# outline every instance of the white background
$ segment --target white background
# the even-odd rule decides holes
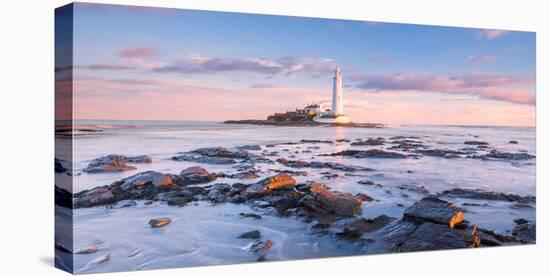
[[[524,275],[541,274],[550,270],[548,188],[548,166],[549,142],[548,121],[549,105],[548,93],[550,34],[550,8],[545,5],[546,1],[516,0],[512,1],[466,0],[401,0],[357,1],[339,0],[335,1],[279,0],[240,0],[120,1],[110,0],[109,3],[127,4],[304,16],[456,26],[536,31],[537,35],[537,245],[516,247],[463,250],[324,259],[313,260],[150,271],[135,273],[139,275],[195,275],[199,274],[236,275],[331,275],[340,274],[373,275],[378,274],[469,275]],[[53,159],[54,81],[54,8],[69,2],[52,0],[31,1],[5,0],[0,3],[0,72],[0,110],[1,114],[0,137],[0,275],[67,275],[53,267]],[[111,275],[127,275],[131,273],[117,273]]]

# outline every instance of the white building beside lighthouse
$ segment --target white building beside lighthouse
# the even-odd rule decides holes
[[[340,67],[336,67],[335,74],[333,78],[332,109],[329,111],[322,112],[317,115],[314,119],[314,121],[325,123],[348,123],[350,122],[349,118],[345,115],[344,110],[344,105],[342,83],[342,78],[341,71]]]

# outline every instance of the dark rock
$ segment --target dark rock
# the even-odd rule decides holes
[[[127,165],[127,158],[122,155],[111,154],[111,155],[104,156],[96,159],[92,160],[84,170],[84,172],[91,173],[114,172],[127,171],[136,169],[135,167]]]
[[[139,156],[125,157],[125,161],[129,163],[152,163],[152,159],[149,156],[145,155],[141,155]]]
[[[250,252],[254,253],[261,254],[265,255],[273,245],[273,243],[271,240],[267,240],[263,241],[259,239],[256,239],[250,247]]]
[[[457,158],[466,153],[458,151],[445,149],[418,149],[413,152],[420,154],[428,156],[438,157],[453,158]]]
[[[354,216],[362,214],[362,201],[354,197],[348,193],[342,193],[335,191],[330,191],[327,186],[321,183],[313,183],[310,188],[311,194],[307,195],[302,198],[301,203],[311,209],[318,212],[333,214],[340,216]]]
[[[464,142],[465,145],[469,145],[486,146],[490,144],[488,142],[478,141],[468,141]]]
[[[362,201],[368,201],[370,202],[375,200],[371,197],[363,193],[359,193],[355,195],[355,199],[356,198]]]
[[[385,141],[386,140],[382,137],[380,137],[373,139],[374,138],[369,138],[366,140],[362,140],[351,143],[352,146],[373,146],[384,145]]]
[[[300,171],[284,170],[274,169],[270,169],[269,171],[277,173],[282,173],[287,174],[293,176],[307,176],[308,174],[308,172],[304,171]]]
[[[441,192],[438,196],[445,196],[461,198],[465,198],[485,200],[494,200],[514,202],[523,203],[534,203],[537,199],[533,196],[521,196],[513,194],[509,194],[494,192],[486,191],[479,189],[470,189],[454,188],[454,189]]]
[[[508,142],[510,143],[508,144],[518,144],[518,141],[514,140],[512,140]]]
[[[138,203],[134,200],[128,199],[124,200],[122,200],[117,202],[111,206],[111,208],[118,209],[127,207],[136,206],[137,204]]]
[[[320,168],[318,169],[329,168],[335,170],[351,172],[352,171],[372,171],[372,169],[356,166],[349,166],[337,163],[313,161],[311,162],[300,160],[296,161],[292,160],[288,160],[285,158],[280,158],[275,161],[289,167],[298,168]]]
[[[519,219],[515,219],[514,221],[517,225],[524,224],[529,222],[528,220],[521,218],[517,218]]]
[[[254,151],[258,150],[262,150],[261,146],[257,145],[242,145],[244,146],[237,147],[237,149],[242,150],[250,150]]]
[[[526,160],[534,159],[537,158],[533,155],[526,153],[517,153],[501,152],[496,150],[492,150],[491,152],[484,155],[474,156],[472,156],[472,158],[476,158],[484,160],[515,160],[513,161]]]
[[[72,208],[73,202],[73,198],[72,194],[68,191],[55,185],[54,187],[55,189],[55,205],[68,208]]]
[[[255,184],[250,186],[248,190],[251,192],[261,193],[269,191],[283,189],[287,189],[291,188],[296,185],[296,181],[292,177],[287,174],[277,174],[277,175],[266,178],[259,182]]]
[[[385,215],[381,215],[373,219],[358,218],[344,224],[342,231],[336,233],[337,236],[348,240],[356,240],[360,238],[364,233],[372,232],[382,228],[383,227],[396,220],[395,218],[392,218]]]
[[[336,142],[341,143],[346,142],[347,143],[352,142],[350,140],[346,139],[337,139]]]
[[[114,195],[108,186],[100,186],[89,190],[83,191],[75,195],[75,199],[74,206],[75,208],[86,207],[90,207],[100,205],[105,205],[115,203],[116,199]]]
[[[184,155],[174,156],[173,155],[172,160],[177,161],[184,161],[200,163],[221,165],[234,164],[238,161],[232,158],[219,157],[197,156],[186,154],[182,154]]]
[[[395,152],[391,152],[377,149],[372,149],[370,150],[346,150],[335,153],[322,155],[320,156],[347,156],[357,158],[393,158],[391,159],[407,158],[407,156],[403,154]]]
[[[55,172],[56,173],[62,173],[67,172],[67,170],[63,165],[61,160],[56,158],[54,158]]]
[[[257,219],[261,219],[262,217],[263,216],[253,213],[240,213],[240,216],[243,217]]]
[[[201,167],[195,166],[194,167],[190,167],[185,169],[181,171],[179,175],[180,179],[180,181],[178,181],[178,185],[186,185],[206,183],[210,182],[216,179],[216,177],[214,174],[210,173],[205,169]]]
[[[413,233],[408,236],[402,244],[395,248],[395,251],[402,252],[420,251],[449,249],[468,248],[472,248],[479,247],[480,243],[480,238],[476,228],[475,227],[468,229],[452,229],[445,225],[426,222],[418,226]]]
[[[149,225],[153,228],[156,228],[163,227],[171,223],[171,219],[167,218],[155,218],[157,219],[152,219],[149,221]]]
[[[403,219],[408,220],[422,222],[430,222],[444,225],[448,227],[453,228],[455,225],[463,220],[462,211],[453,204],[433,197],[426,197],[407,208],[403,215]]]
[[[532,244],[536,243],[536,224],[534,223],[529,222],[525,223],[519,224],[515,226],[512,232],[512,236],[517,240],[522,243],[527,244]]]
[[[376,183],[374,181],[370,180],[362,180],[357,182],[358,184],[367,185],[375,185]]]
[[[332,144],[333,142],[334,141],[322,140],[313,140],[303,139],[299,141],[301,142],[299,143],[312,143],[316,144],[317,143]]]
[[[254,231],[245,232],[238,236],[238,238],[249,239],[257,239],[261,238],[261,232],[258,230],[252,230]]]

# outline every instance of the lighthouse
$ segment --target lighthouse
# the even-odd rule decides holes
[[[335,116],[342,115],[344,115],[343,105],[343,101],[342,96],[343,96],[342,85],[342,80],[340,67],[336,67],[335,72],[335,74],[333,78],[333,85],[332,106],[332,111]]]
[[[350,123],[350,119],[345,115],[344,110],[342,80],[341,70],[340,67],[336,67],[335,72],[333,79],[332,104],[332,110],[322,111],[319,114],[313,118],[313,120],[320,123],[341,124],[345,124]]]

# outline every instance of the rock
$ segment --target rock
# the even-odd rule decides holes
[[[382,137],[380,137],[373,139],[374,138],[369,138],[366,140],[362,140],[354,142],[351,143],[352,146],[373,146],[384,145],[385,141],[386,140]]]
[[[325,162],[314,161],[310,162],[301,160],[296,161],[290,160],[285,159],[287,158],[280,158],[276,160],[276,161],[287,166],[295,168],[329,168],[335,170],[346,171],[348,172],[360,170],[363,171],[372,171],[372,169],[362,167],[358,166],[352,166],[344,165],[339,163]]]
[[[115,203],[116,199],[114,195],[108,186],[100,186],[89,190],[83,191],[75,195],[74,208],[86,207],[90,207],[100,205],[105,205]]]
[[[207,183],[212,181],[216,179],[216,177],[214,174],[210,173],[205,169],[201,167],[197,166],[193,166],[185,169],[180,172],[179,176],[181,180],[177,183],[180,185],[187,185]]]
[[[167,205],[171,206],[175,206],[182,207],[193,200],[193,193],[189,191],[185,191],[174,192],[170,193],[163,199],[162,200],[167,202]]]
[[[371,197],[363,193],[358,193],[355,195],[355,199],[356,198],[362,201],[368,201],[370,202],[375,200]]]
[[[524,224],[529,222],[528,220],[521,218],[517,218],[519,219],[515,219],[514,221],[517,225]]]
[[[323,140],[313,140],[303,139],[299,141],[301,142],[299,143],[315,143],[313,144],[320,143],[329,144],[333,144],[333,141]]]
[[[237,147],[237,149],[242,150],[250,150],[254,151],[258,150],[262,150],[261,146],[257,145],[242,145],[244,146]]]
[[[335,153],[322,155],[320,156],[347,156],[357,158],[389,158],[396,159],[407,158],[407,156],[403,154],[395,152],[391,152],[377,149],[372,149],[370,150],[346,150]]]
[[[180,188],[172,181],[172,177],[169,175],[160,173],[153,171],[145,171],[123,179],[110,185],[111,191],[117,196],[117,200],[128,199],[153,199],[158,194],[162,192],[174,191]]]
[[[251,218],[258,219],[262,219],[262,216],[254,213],[240,213],[241,218],[242,217]]]
[[[426,222],[418,226],[413,233],[408,236],[402,244],[395,248],[395,251],[402,252],[449,249],[468,248],[472,248],[479,247],[480,243],[480,238],[478,233],[476,227],[468,229],[452,229],[445,225]]]
[[[518,144],[518,141],[514,140],[510,140],[509,143],[510,144]]]
[[[358,239],[365,233],[372,232],[382,228],[383,227],[396,220],[395,218],[392,218],[385,215],[381,215],[373,219],[360,218],[354,219],[350,222],[344,223],[342,231],[335,233],[338,237],[350,240],[354,240]]]
[[[63,165],[60,159],[54,158],[55,172],[56,173],[63,173],[67,172],[67,170]]]
[[[234,164],[238,161],[232,158],[217,157],[199,156],[195,156],[187,154],[183,154],[183,155],[174,156],[173,155],[172,160],[177,161],[184,161],[200,163],[211,164],[223,165],[230,164]]]
[[[486,146],[490,144],[488,142],[478,141],[465,141],[464,144],[467,145],[471,145]]]
[[[362,214],[362,201],[354,197],[348,193],[342,193],[334,191],[329,191],[327,186],[317,185],[311,188],[310,187],[311,194],[305,196],[301,199],[301,203],[313,210],[318,212],[334,214],[340,216],[354,216]]]
[[[357,183],[363,185],[375,185],[375,182],[371,180],[360,180],[362,181],[358,181]]]
[[[415,203],[410,207],[406,209],[403,215],[403,219],[408,220],[422,222],[430,222],[445,225],[451,228],[463,220],[462,211],[453,204],[433,197],[425,197],[420,201]]]
[[[139,156],[125,157],[126,162],[131,163],[152,163],[152,159],[149,156],[145,155],[141,155]]]
[[[238,238],[247,239],[259,239],[261,236],[261,232],[258,230],[252,230],[254,231],[245,232],[238,236]]]
[[[484,155],[474,156],[472,156],[472,158],[476,158],[484,160],[515,160],[513,161],[526,160],[534,159],[537,158],[533,155],[526,153],[520,152],[522,153],[517,153],[501,152],[496,150],[492,150],[491,152]]]
[[[463,155],[467,153],[458,151],[445,149],[418,149],[413,151],[416,153],[428,156],[438,157],[453,158],[457,158],[461,156],[459,155]]]
[[[99,250],[95,247],[90,247],[86,248],[83,248],[76,250],[74,254],[92,254],[98,251]]]
[[[263,241],[259,239],[258,239],[254,241],[250,247],[250,251],[253,253],[265,254],[273,245],[273,242],[270,240]]]
[[[258,257],[257,261],[260,262],[266,261],[267,260],[265,255],[261,255],[263,256]]]
[[[157,219],[152,219],[149,221],[149,225],[153,228],[156,228],[163,227],[171,223],[171,219],[167,218],[155,218]]]
[[[515,226],[512,232],[512,236],[517,240],[522,243],[527,244],[532,244],[536,243],[536,224],[534,223],[529,222],[525,223],[519,224]]]
[[[253,171],[245,171],[234,174],[230,174],[220,173],[215,174],[216,177],[223,178],[228,178],[245,180],[250,179],[254,179],[260,177]]]
[[[494,192],[486,191],[479,189],[471,189],[453,188],[455,189],[443,191],[437,195],[440,196],[447,196],[451,197],[464,198],[486,200],[494,200],[514,202],[523,203],[534,203],[537,199],[533,196],[521,196],[513,194],[509,194]]]
[[[265,178],[265,179],[257,183],[261,185],[261,190],[263,191],[268,190],[272,190],[285,189],[290,188],[296,185],[296,181],[290,176],[287,174],[277,174],[277,175]]]
[[[104,263],[110,260],[110,254],[106,254],[108,255],[104,255],[97,258],[91,261],[90,264],[92,264],[96,265]]]
[[[122,155],[111,154],[111,155],[104,156],[96,159],[92,160],[84,170],[84,172],[91,173],[114,172],[127,171],[136,169],[135,167],[127,165],[126,157]]]
[[[350,140],[342,138],[343,139],[337,139],[336,142],[341,143],[347,142],[346,143],[352,142]]]
[[[72,208],[73,202],[73,195],[68,191],[55,185],[54,187],[55,191],[55,205],[68,208]]]

